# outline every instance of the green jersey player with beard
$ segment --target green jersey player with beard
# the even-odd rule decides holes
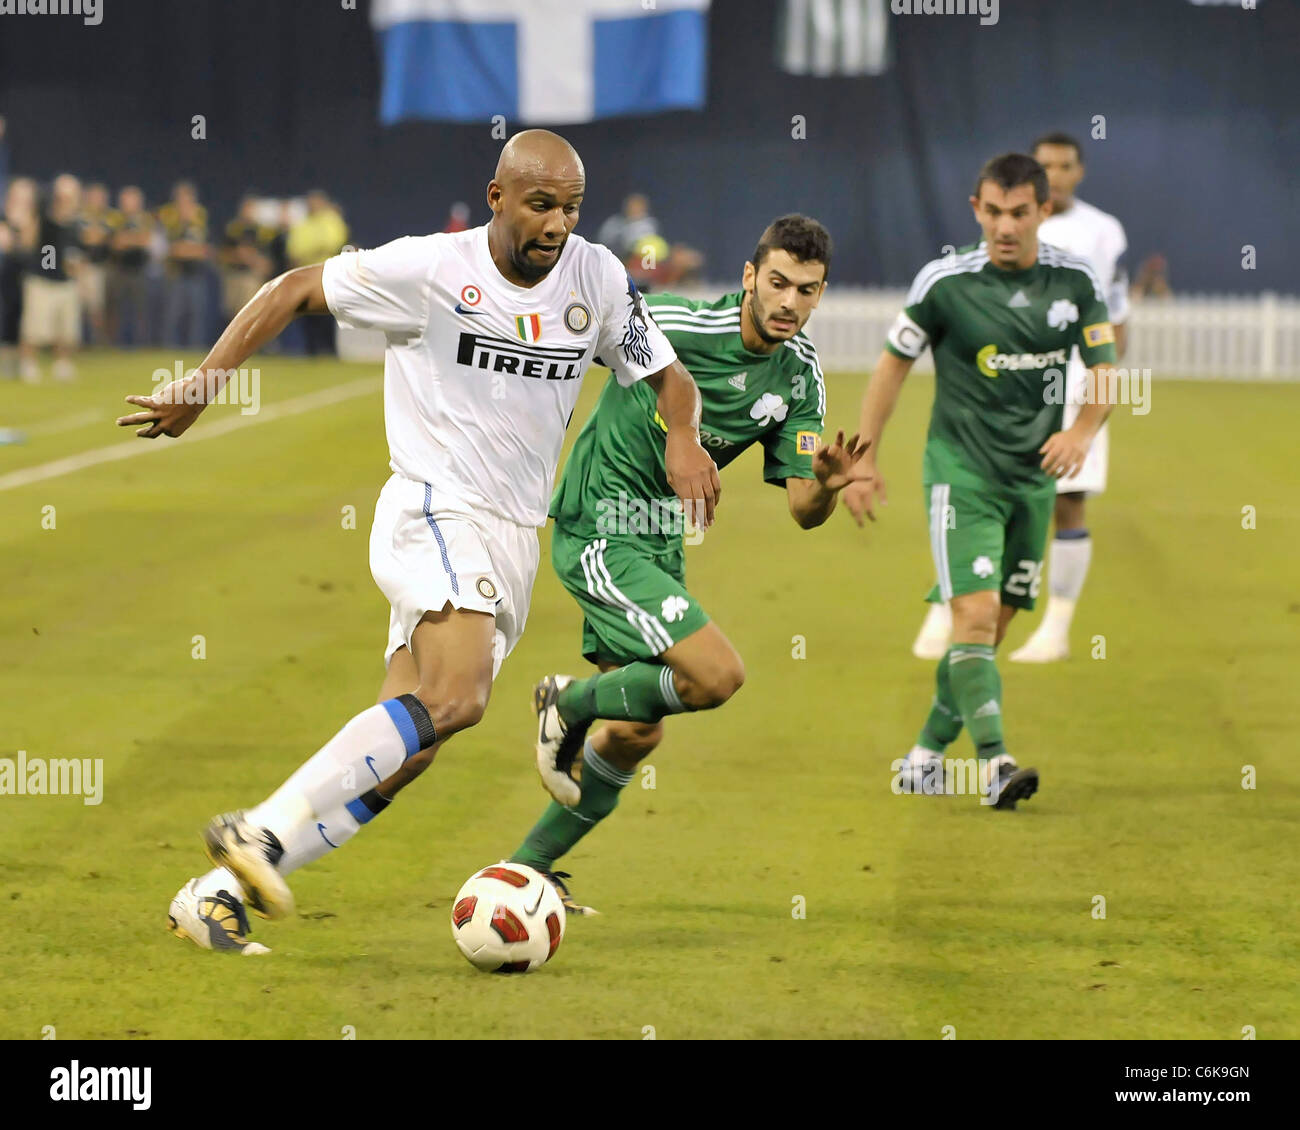
[[[560,887],[571,913],[588,911],[574,904],[552,866],[612,810],[639,762],[661,743],[665,715],[719,707],[741,687],[745,670],[736,650],[685,585],[682,514],[668,483],[664,460],[667,429],[652,397],[608,385],[578,438],[552,497],[552,561],[558,577],[583,610],[582,651],[601,671],[586,679],[549,675],[535,689],[538,768],[553,801],[511,859],[543,871]],[[826,394],[815,348],[802,330],[825,290],[831,250],[829,235],[817,221],[789,214],[769,225],[744,271],[741,291],[702,303],[667,294],[644,296],[649,312],[694,377],[702,398],[699,440],[721,469],[752,445],[763,445],[763,479],[785,489],[791,514],[803,529],[823,524],[834,508],[838,491],[864,473],[863,447],[839,434],[830,445],[821,444]],[[606,723],[588,734],[598,718]]]

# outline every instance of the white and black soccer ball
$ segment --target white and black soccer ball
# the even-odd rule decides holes
[[[485,868],[470,877],[457,894],[451,913],[452,936],[461,952],[478,970],[503,973],[525,973],[539,968],[556,953],[564,934],[566,918],[564,905],[556,888],[535,869],[518,863],[502,862]]]

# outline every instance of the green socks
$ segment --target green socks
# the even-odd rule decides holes
[[[567,726],[588,723],[598,718],[652,723],[667,715],[686,711],[673,683],[673,671],[665,665],[639,661],[583,680],[576,680],[558,695],[557,710]]]
[[[976,747],[979,759],[993,758],[1006,752],[1002,734],[1001,681],[995,662],[995,649],[993,645],[966,643],[953,643],[945,658],[949,671],[948,678],[953,699]]]
[[[948,745],[958,737],[963,725],[960,709],[951,689],[949,658],[951,650],[940,659],[936,671],[936,690],[930,713],[918,739],[917,744],[936,753],[942,753]]]
[[[571,809],[552,801],[511,860],[543,870],[551,870],[555,861],[567,852],[600,821],[617,807],[620,791],[631,781],[634,774],[617,769],[598,755],[588,740],[584,748],[580,803]]]

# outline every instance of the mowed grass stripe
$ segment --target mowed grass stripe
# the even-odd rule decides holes
[[[264,407],[254,414],[228,416],[210,423],[201,420],[181,437],[188,447],[201,440],[222,437],[255,425],[272,422],[375,393],[382,389],[382,378],[359,379]],[[122,442],[0,475],[0,491],[27,486],[104,464],[118,462],[147,454],[169,450],[174,442],[165,437],[129,444]],[[130,414],[138,410],[134,405],[125,405],[123,415]],[[133,428],[127,435],[136,440]]]

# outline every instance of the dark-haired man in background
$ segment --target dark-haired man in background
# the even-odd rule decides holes
[[[101,183],[92,183],[86,187],[80,213],[77,220],[78,238],[82,255],[78,283],[82,306],[88,322],[90,341],[97,346],[109,345],[106,316],[107,294],[107,271],[112,233],[110,199],[108,187]]]
[[[1019,767],[1003,743],[1001,684],[994,653],[1018,607],[1032,609],[1038,590],[1058,478],[1077,472],[1109,411],[1097,383],[1095,366],[1115,363],[1114,337],[1100,280],[1088,261],[1038,241],[1038,227],[1048,213],[1049,183],[1041,164],[1027,155],[1007,154],[991,160],[981,169],[970,204],[984,234],[983,242],[927,264],[917,275],[865,392],[860,431],[869,446],[872,480],[850,486],[845,503],[858,521],[874,514],[875,496],[886,492],[876,467],[881,436],[910,367],[929,345],[935,354],[936,391],[923,462],[931,547],[939,583],[927,599],[951,602],[952,643],[939,663],[930,714],[898,777],[899,788],[930,792],[944,777],[934,768],[965,725],[977,749],[982,799],[1007,809],[1038,790],[1038,771]],[[1091,394],[1071,426],[1062,430],[1066,363],[1075,345],[1088,369]]]
[[[108,336],[113,343],[138,348],[152,344],[148,272],[155,221],[145,207],[145,195],[140,187],[132,185],[121,188],[118,194],[118,207],[107,218],[111,228],[107,290]]]
[[[232,319],[252,298],[271,274],[271,262],[267,252],[276,232],[258,221],[259,199],[249,192],[241,198],[237,215],[226,224],[218,254],[221,266],[222,288],[222,312],[227,319]]]
[[[207,211],[199,202],[196,186],[186,180],[175,184],[172,200],[159,210],[159,219],[167,238],[167,286],[164,305],[165,344],[184,347],[199,347],[205,339],[208,308],[208,283],[212,250],[209,240]]]
[[[1032,152],[1047,173],[1052,203],[1051,213],[1040,228],[1040,240],[1090,260],[1102,284],[1114,330],[1117,361],[1125,356],[1129,307],[1127,274],[1122,262],[1128,243],[1119,219],[1080,199],[1075,193],[1084,176],[1084,161],[1079,141],[1059,131],[1037,139]],[[1011,662],[1052,663],[1069,657],[1069,633],[1074,611],[1083,589],[1092,557],[1092,542],[1086,518],[1086,499],[1104,492],[1107,484],[1109,438],[1107,426],[1103,426],[1078,473],[1058,481],[1054,517],[1055,535],[1051,543],[1047,572],[1049,585],[1048,604],[1041,623],[1025,644],[1009,656]],[[1086,384],[1087,370],[1076,350],[1068,361],[1065,424],[1072,424],[1079,410],[1079,397]]]

